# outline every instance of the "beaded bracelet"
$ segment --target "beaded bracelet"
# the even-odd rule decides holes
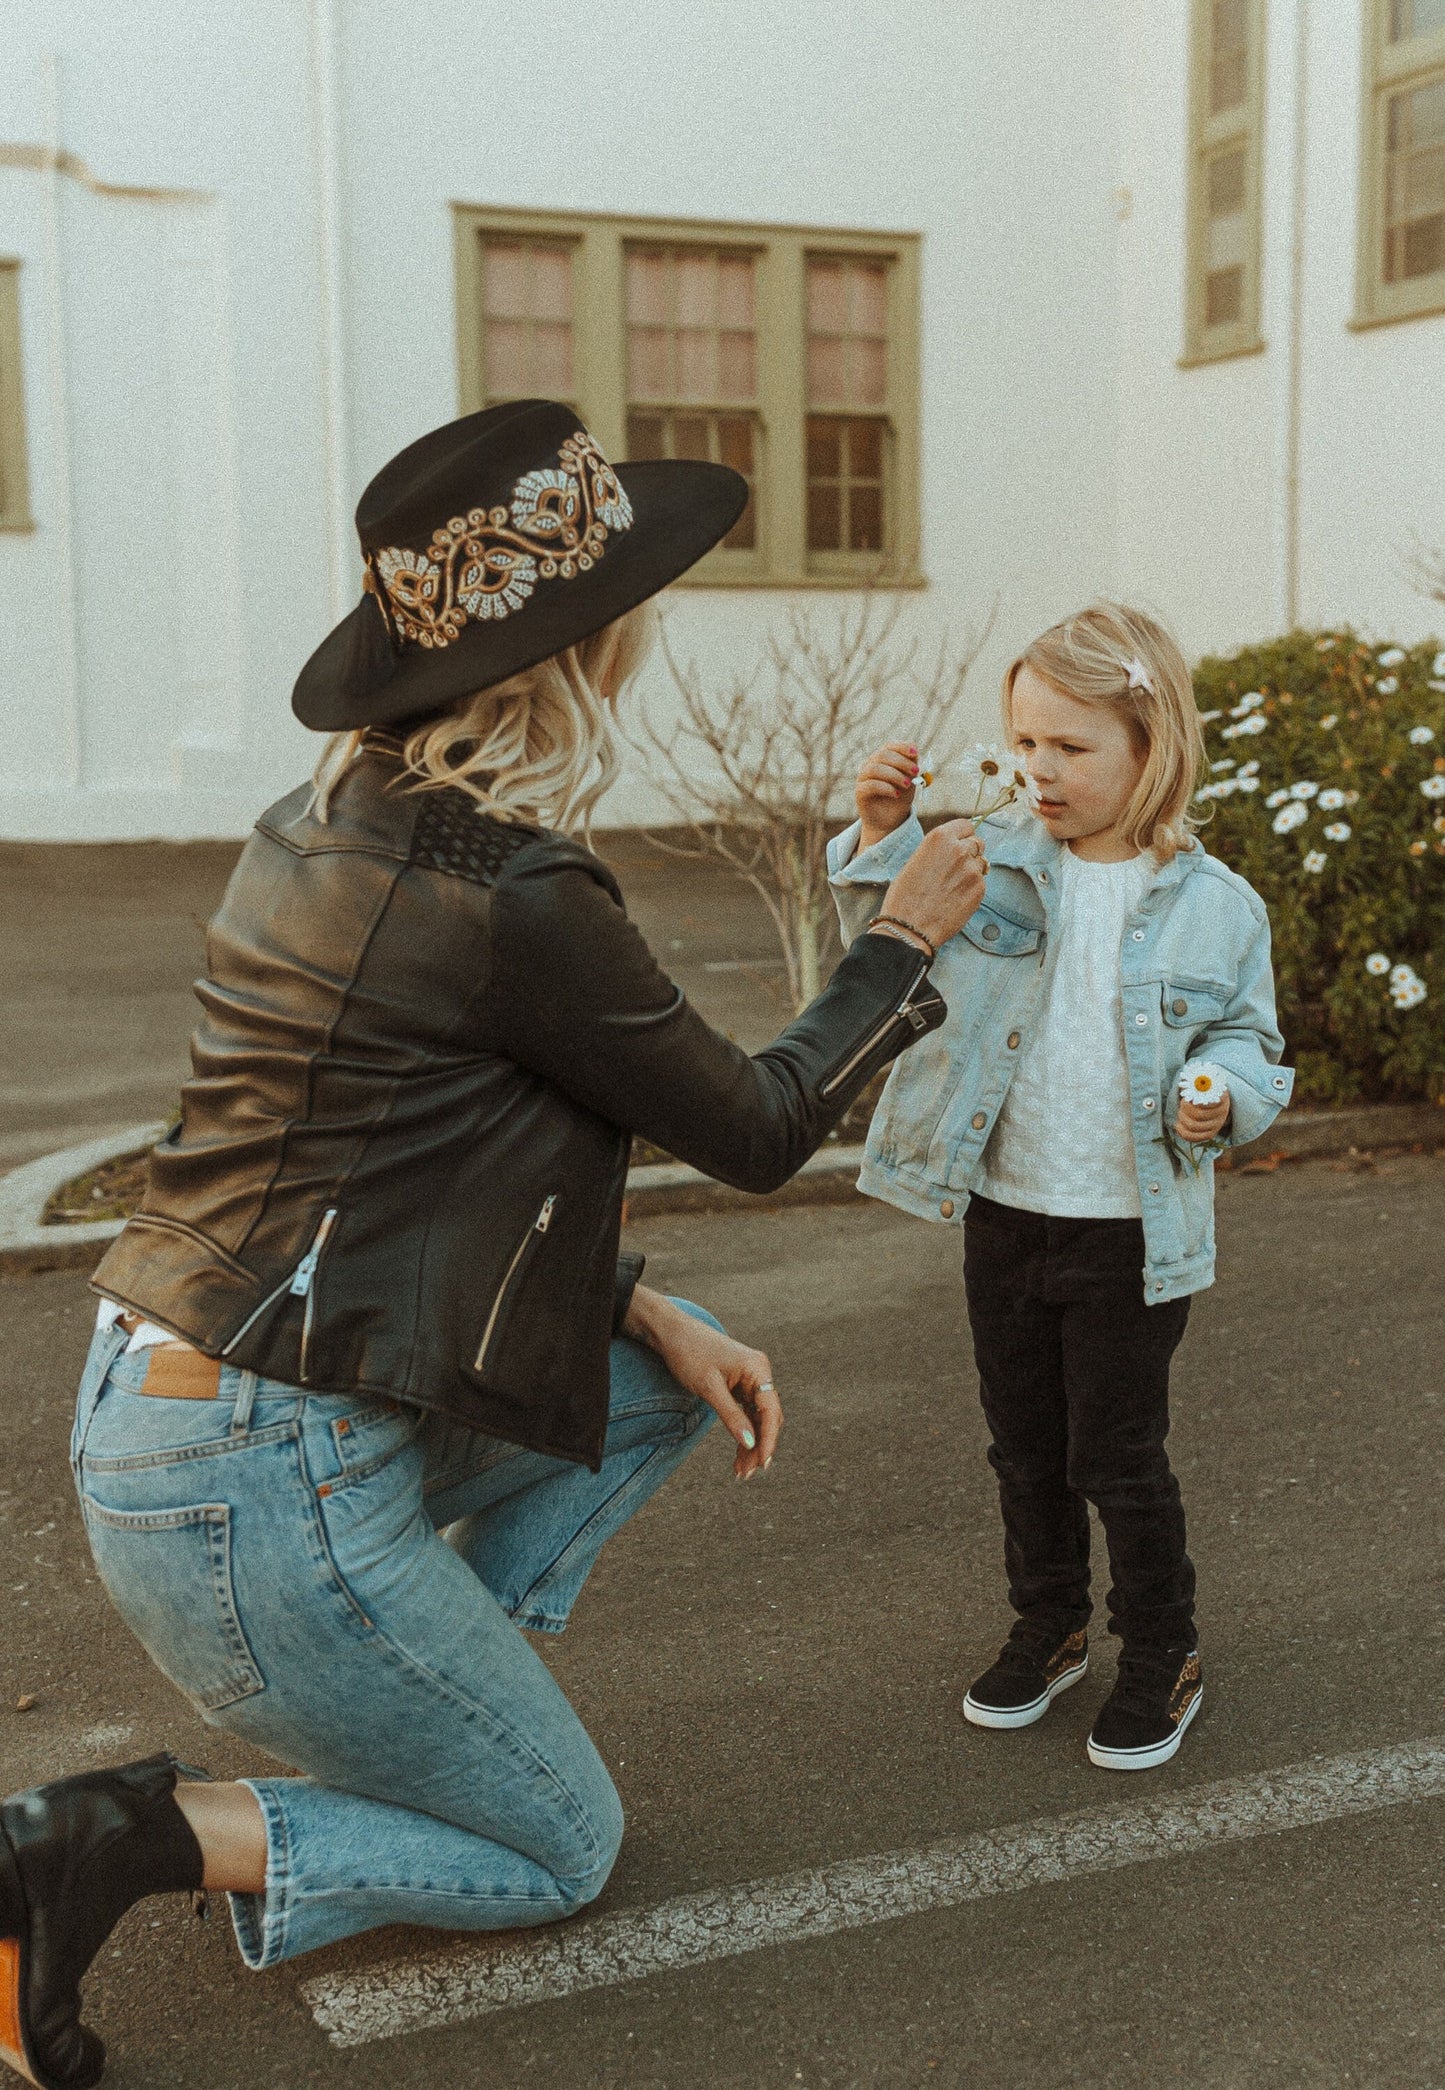
[[[904,931],[906,935],[915,939],[926,949],[931,964],[937,958],[937,948],[926,934],[914,925],[892,915],[879,914],[870,925],[870,929],[885,925]]]

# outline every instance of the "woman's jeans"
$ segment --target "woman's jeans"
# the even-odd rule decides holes
[[[255,1969],[389,1922],[476,1930],[538,1924],[567,1915],[600,1893],[617,1854],[623,1826],[620,1802],[602,1759],[549,1671],[518,1628],[560,1633],[600,1549],[698,1443],[712,1412],[677,1385],[653,1350],[624,1337],[612,1343],[610,1423],[600,1473],[366,1397],[316,1396],[227,1366],[215,1402],[138,1395],[150,1353],[122,1354],[122,1332],[98,1334],[82,1381],[72,1451],[77,1484],[100,1580],[151,1656],[206,1721],[255,1744],[302,1774],[246,1779],[264,1814],[268,1854],[265,1892],[229,1897],[244,1959]]]
[[[1169,1367],[1188,1320],[1189,1299],[1145,1305],[1143,1229],[1139,1220],[1055,1218],[972,1197],[965,1216],[965,1284],[983,1407],[992,1437],[989,1459],[999,1483],[1010,1602],[1020,1617],[1063,1639],[1090,1619],[1088,1502],[1098,1510],[1108,1549],[1110,1630],[1134,1648],[1194,1648],[1195,1572],[1186,1550],[1183,1502],[1167,1456]]]

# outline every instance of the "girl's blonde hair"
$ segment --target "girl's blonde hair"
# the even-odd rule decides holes
[[[462,789],[481,809],[505,822],[522,820],[565,830],[586,828],[596,804],[618,772],[612,704],[643,664],[656,630],[654,606],[649,600],[565,650],[456,702],[402,735],[403,777],[414,790]],[[364,732],[350,731],[330,736],[316,769],[313,809],[324,822],[335,786],[362,746]]]
[[[1194,845],[1193,832],[1202,822],[1189,808],[1205,767],[1205,748],[1189,670],[1170,633],[1145,612],[1103,600],[1049,628],[1020,654],[1003,677],[1002,702],[1005,731],[1013,741],[1012,700],[1016,676],[1025,665],[1067,696],[1084,703],[1108,706],[1123,716],[1147,760],[1120,824],[1121,839],[1140,853],[1150,849],[1162,863]]]

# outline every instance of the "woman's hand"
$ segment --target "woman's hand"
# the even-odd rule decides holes
[[[953,937],[976,910],[983,897],[988,867],[982,842],[968,818],[949,820],[928,834],[887,891],[880,911],[919,929],[936,949]]]
[[[1207,1143],[1217,1139],[1226,1127],[1231,1113],[1232,1099],[1226,1095],[1214,1104],[1205,1106],[1182,1101],[1174,1126],[1176,1136],[1192,1143]]]
[[[907,743],[889,743],[868,757],[859,771],[855,791],[855,802],[861,823],[860,849],[872,846],[902,825],[912,811],[919,768],[917,748]]]
[[[654,1347],[679,1385],[712,1408],[738,1446],[734,1461],[734,1476],[743,1481],[770,1465],[784,1423],[768,1357],[688,1313],[649,1287],[636,1287],[623,1332]]]

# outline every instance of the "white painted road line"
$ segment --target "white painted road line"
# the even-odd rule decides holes
[[[1172,1798],[1015,1824],[902,1853],[886,1854],[674,1899],[650,1909],[613,1914],[512,1940],[495,1933],[444,1951],[302,1983],[301,1994],[333,2044],[341,2048],[462,2022],[485,2014],[1050,1883],[1445,1795],[1445,1736],[1200,1785]]]

